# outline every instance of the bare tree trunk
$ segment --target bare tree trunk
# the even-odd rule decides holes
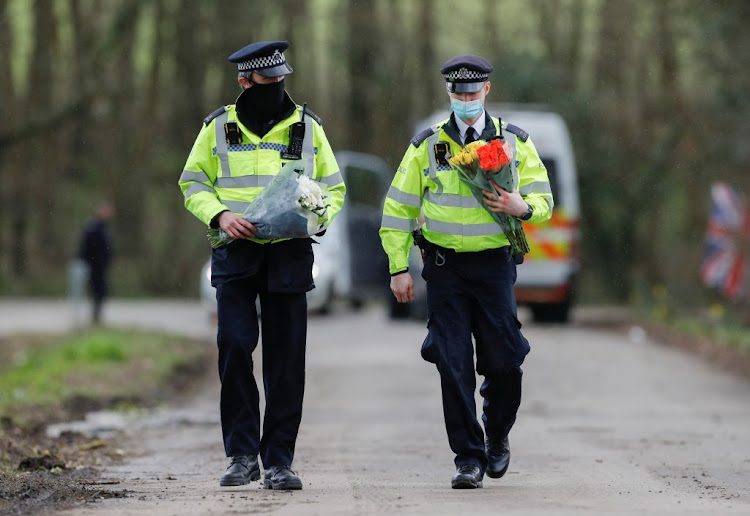
[[[145,184],[141,178],[142,171],[150,165],[135,154],[136,146],[132,136],[140,129],[136,120],[137,110],[134,79],[136,73],[133,61],[136,23],[140,14],[143,3],[138,1],[122,2],[118,7],[91,14],[94,18],[87,17],[87,21],[100,28],[93,50],[95,54],[92,64],[96,74],[98,88],[93,100],[95,117],[88,123],[87,140],[90,151],[86,161],[95,190],[90,188],[88,200],[91,208],[104,199],[113,202],[116,208],[116,213],[112,221],[115,251],[114,259],[118,269],[127,270],[141,253],[146,201],[144,194]],[[113,275],[113,290],[117,291],[120,274]]]
[[[571,11],[571,22],[569,28],[567,39],[567,52],[565,58],[565,76],[566,86],[572,91],[576,91],[582,62],[584,26],[583,22],[584,16],[583,0],[573,0]]]
[[[378,34],[373,34],[373,28],[378,26],[373,23],[376,14],[373,3],[368,1],[353,1],[348,4],[348,40],[347,67],[351,80],[348,95],[348,119],[351,125],[348,134],[349,138],[347,144],[349,148],[358,148],[364,151],[372,151],[374,142],[372,138],[370,129],[373,123],[373,113],[374,105],[371,93],[373,86],[373,82],[377,80],[374,74],[377,64],[375,57],[379,49],[376,44]]]
[[[7,100],[0,103],[0,119],[6,121],[16,119],[13,112],[14,100],[13,82],[12,84],[10,25],[7,13],[7,6],[0,8],[0,48],[8,50],[0,52],[0,76],[6,79],[0,81],[0,98]],[[0,189],[0,290],[4,290],[5,283],[8,278],[7,269],[8,251],[11,247],[11,243],[7,221],[10,214],[7,209],[10,202],[12,193],[9,188],[11,181],[10,167],[4,158],[5,156],[4,148],[0,145],[0,184],[7,185]]]
[[[602,195],[618,195],[624,202],[602,208],[589,214],[589,220],[599,238],[597,249],[602,253],[599,259],[608,278],[616,279],[612,293],[621,300],[627,298],[632,280],[630,276],[632,265],[637,256],[636,242],[634,237],[640,208],[638,194],[639,178],[631,174],[623,175],[631,170],[632,158],[629,133],[625,120],[628,115],[627,106],[628,63],[626,51],[621,43],[631,36],[633,23],[632,4],[630,0],[604,0],[600,13],[600,24],[595,69],[596,99],[596,123],[611,129],[599,140],[602,156],[607,156],[607,163],[597,179]],[[617,231],[612,231],[613,225],[617,225]]]
[[[559,0],[536,0],[534,4],[538,10],[540,15],[540,27],[539,36],[545,48],[547,55],[552,63],[560,64],[559,58],[562,51],[560,44],[560,28],[562,11]]]
[[[420,0],[416,32],[411,36],[415,38],[413,44],[417,51],[414,66],[415,74],[411,75],[411,86],[408,91],[412,91],[413,120],[427,116],[435,107],[436,100],[445,99],[442,84],[442,79],[439,73],[440,66],[437,62],[434,41],[434,16],[435,4],[429,0]]]
[[[19,146],[22,166],[25,174],[14,174],[10,207],[13,220],[12,240],[15,244],[13,266],[16,277],[25,278],[31,267],[29,256],[41,256],[46,250],[45,246],[37,244],[49,236],[48,230],[50,217],[45,217],[50,208],[49,184],[53,179],[54,168],[47,166],[45,154],[53,148],[51,135],[47,135],[44,139],[35,137]],[[36,0],[34,7],[34,45],[32,55],[42,63],[53,63],[51,48],[56,28],[51,0]],[[29,91],[35,91],[34,96],[28,95],[22,99],[23,112],[46,112],[53,104],[54,89],[50,88],[36,89],[34,85],[54,83],[54,71],[48,67],[30,66]],[[40,226],[41,236],[37,237],[35,233]],[[34,200],[33,205],[29,205],[30,198]]]
[[[72,31],[74,54],[74,59],[70,64],[69,82],[77,85],[77,92],[87,98],[94,88],[92,83],[98,75],[92,66],[93,53],[89,50],[94,47],[93,28],[90,18],[85,18],[79,0],[71,0],[71,8],[73,31]],[[66,175],[74,180],[79,177],[88,157],[90,150],[87,146],[87,125],[91,118],[91,102],[82,102],[80,108],[71,115],[68,136],[68,147],[72,158],[69,163]]]

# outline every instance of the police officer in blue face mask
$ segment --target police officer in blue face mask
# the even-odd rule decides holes
[[[485,472],[490,478],[500,478],[507,472],[510,462],[509,433],[514,424],[521,400],[522,364],[530,348],[517,319],[513,287],[516,277],[516,261],[509,251],[509,240],[489,212],[505,213],[531,224],[550,219],[553,201],[546,171],[527,132],[485,112],[484,101],[490,90],[491,63],[479,56],[465,55],[452,58],[442,68],[452,113],[450,117],[413,138],[394,177],[384,205],[380,234],[384,249],[388,255],[392,290],[399,303],[413,300],[413,281],[408,271],[409,255],[413,238],[423,250],[424,265],[422,275],[427,284],[428,334],[422,346],[422,358],[436,365],[440,376],[446,429],[456,468],[450,484],[455,489],[481,488]],[[496,195],[488,195],[480,205],[447,160],[472,141],[500,139],[508,145],[512,166],[519,174],[511,192],[495,185]],[[484,432],[476,416],[476,370],[484,379],[479,391],[484,400],[483,411]],[[411,233],[420,214],[425,218],[419,232]]]

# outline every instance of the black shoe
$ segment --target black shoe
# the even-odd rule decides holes
[[[486,453],[488,461],[487,474],[490,478],[501,478],[507,472],[509,465],[510,457],[509,442],[507,436],[499,440],[487,438],[486,445]]]
[[[479,467],[471,465],[465,465],[458,468],[451,480],[451,487],[454,489],[467,489],[482,488],[482,473]]]
[[[260,480],[260,472],[257,457],[247,455],[231,456],[231,463],[221,478],[220,483],[221,486],[237,486],[244,485],[256,480]]]
[[[302,480],[291,470],[289,466],[274,466],[265,470],[264,477],[264,487],[268,489],[279,490],[302,490]]]

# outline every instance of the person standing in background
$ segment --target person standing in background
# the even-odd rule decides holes
[[[104,201],[99,203],[94,213],[93,219],[86,224],[80,246],[79,257],[88,267],[89,290],[92,298],[92,324],[100,324],[102,307],[108,292],[108,269],[113,253],[112,243],[107,225],[114,214],[114,208],[111,203]]]

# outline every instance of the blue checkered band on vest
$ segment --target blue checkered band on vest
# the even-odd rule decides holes
[[[271,55],[263,56],[251,59],[250,60],[238,63],[238,70],[243,71],[260,70],[280,65],[286,63],[284,53],[276,49]]]
[[[465,66],[461,68],[450,72],[446,75],[446,79],[450,81],[472,79],[486,80],[490,74],[467,69]]]

